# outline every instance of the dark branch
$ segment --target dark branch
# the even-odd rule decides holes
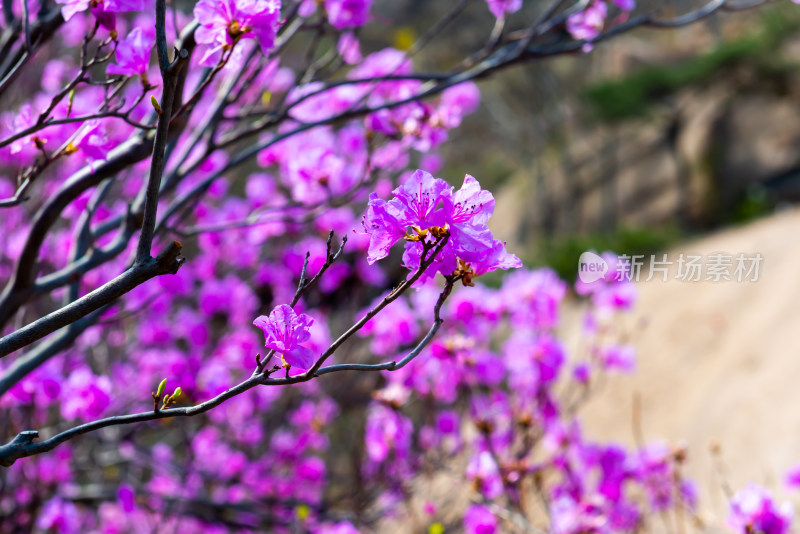
[[[321,367],[324,362],[335,350],[373,317],[407,290],[431,265],[450,237],[446,235],[426,247],[419,268],[408,276],[404,282],[394,290],[350,329],[339,337],[320,357],[312,368],[303,374],[277,379],[271,379],[268,372],[257,372],[242,382],[207,401],[190,407],[161,409],[134,414],[111,417],[77,426],[55,435],[45,441],[34,443],[34,439],[38,437],[38,431],[23,431],[7,444],[0,446],[0,465],[8,467],[18,459],[43,453],[51,450],[60,444],[76,437],[105,427],[136,423],[175,417],[188,417],[204,413],[218,406],[227,400],[243,393],[258,385],[286,385],[299,382],[304,382],[329,373],[352,370],[378,371],[398,369],[406,365],[418,356],[435,335],[443,321],[440,316],[440,310],[458,277],[451,276],[446,278],[446,285],[434,307],[434,322],[427,334],[413,350],[401,360],[376,365],[344,364]]]
[[[180,256],[181,245],[173,241],[159,256],[134,265],[133,267],[99,288],[70,304],[59,309],[0,339],[0,357],[3,357],[59,329],[72,323],[106,305],[150,279],[163,274],[175,274],[184,260]]]
[[[155,228],[160,187],[165,163],[165,155],[169,132],[179,73],[187,61],[190,53],[185,49],[181,49],[172,63],[170,63],[166,39],[165,19],[166,15],[166,0],[156,0],[156,45],[159,64],[163,82],[160,106],[162,110],[158,122],[153,150],[150,172],[145,200],[143,225],[137,247],[136,264],[146,263],[151,257],[151,249]]]

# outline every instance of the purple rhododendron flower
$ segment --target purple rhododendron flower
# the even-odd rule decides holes
[[[112,388],[110,380],[106,376],[97,377],[87,368],[81,368],[71,374],[64,387],[63,394],[64,400],[61,405],[61,412],[64,418],[69,419],[77,418],[86,421],[90,421],[99,417],[111,403],[110,393]]]
[[[337,44],[337,49],[342,58],[345,63],[352,65],[359,63],[363,59],[360,48],[360,44],[355,34],[351,32],[347,32],[342,34]]]
[[[522,6],[522,0],[486,0],[488,5],[489,9],[496,18],[502,18],[507,13],[513,13],[519,10]]]
[[[450,188],[444,180],[435,178],[430,174],[421,170],[416,170],[407,182],[393,191],[395,198],[391,201],[401,213],[402,223],[406,226],[419,226],[424,229],[433,226],[442,226],[445,221],[442,212],[435,211],[442,199],[450,193]]]
[[[634,347],[630,345],[614,345],[603,350],[600,355],[600,359],[606,371],[616,370],[622,372],[629,373],[635,370],[636,351]]]
[[[620,9],[624,11],[632,11],[636,6],[636,0],[613,0],[616,6]]]
[[[382,403],[377,403],[370,406],[367,417],[365,431],[365,448],[368,460],[366,467],[367,472],[375,472],[391,456],[392,460],[391,469],[403,472],[407,471],[407,465],[411,452],[411,438],[413,434],[413,423],[397,410]],[[389,467],[385,463],[383,467]]]
[[[362,218],[362,226],[364,233],[370,235],[370,241],[367,259],[370,265],[387,256],[392,246],[406,234],[406,227],[402,220],[402,215],[399,209],[395,206],[378,197],[377,193],[371,193],[366,213]]]
[[[276,307],[268,317],[261,315],[252,323],[265,333],[265,347],[274,350],[280,354],[285,364],[302,369],[309,369],[313,364],[313,351],[300,344],[307,342],[310,338],[309,330],[314,321],[307,314],[296,314],[290,306],[284,304]]]
[[[229,49],[240,39],[254,38],[258,40],[262,49],[266,53],[272,48],[279,21],[281,4],[279,0],[201,0],[195,5],[194,14],[200,25],[195,34],[197,42],[208,47],[199,64],[206,66],[216,65],[221,59],[223,50]]]
[[[354,527],[349,521],[345,521],[333,524],[325,524],[321,525],[316,529],[312,531],[312,534],[359,534],[359,530]]]
[[[337,29],[342,29],[358,27],[362,26],[368,22],[372,0],[325,0],[324,4],[328,17],[329,22]]]
[[[146,32],[140,27],[136,27],[118,45],[115,52],[116,60],[116,64],[110,64],[106,71],[109,74],[130,75],[128,76],[143,75],[143,82],[146,82],[146,74],[149,64],[149,58],[155,42],[155,38],[152,33]]]
[[[466,470],[466,477],[473,482],[475,489],[481,493],[488,499],[494,499],[500,496],[503,490],[503,485],[498,466],[496,462],[489,451],[483,450],[471,458]]]
[[[62,15],[65,21],[69,20],[77,13],[90,8],[92,13],[101,25],[112,31],[115,27],[115,13],[138,11],[143,11],[145,6],[144,0],[56,0],[56,3],[62,5]]]
[[[76,137],[69,144],[66,150],[69,153],[79,150],[91,160],[105,160],[111,145],[105,133],[105,130],[101,121],[97,119],[86,121]]]
[[[575,39],[589,41],[593,40],[603,30],[607,16],[607,6],[605,2],[601,1],[595,1],[582,11],[573,14],[568,17],[566,25],[568,31]]]
[[[764,534],[784,534],[789,531],[793,512],[791,504],[787,501],[777,505],[769,491],[752,483],[736,493],[731,500],[731,510],[728,523],[735,531],[741,534],[759,533]]]
[[[55,497],[45,503],[39,516],[36,522],[36,526],[43,531],[47,531],[71,534],[81,532],[81,515],[77,507],[72,502]]]
[[[496,517],[487,507],[478,505],[472,505],[467,508],[464,517],[464,530],[469,534],[494,534],[499,531],[498,522]]]
[[[800,465],[797,465],[788,470],[785,476],[785,484],[789,487],[793,489],[800,489]],[[800,0],[797,1],[800,2]]]
[[[405,183],[393,191],[394,198],[387,202],[373,194],[362,222],[364,232],[370,236],[370,247],[368,259],[371,263],[387,256],[392,246],[405,235],[409,226],[415,233],[435,227],[446,227],[450,233],[448,241],[423,278],[431,276],[437,272],[448,275],[456,271],[459,259],[472,269],[472,277],[498,269],[520,268],[521,263],[517,257],[506,252],[504,243],[494,239],[486,224],[494,211],[494,199],[490,192],[481,189],[477,179],[467,174],[461,187],[457,192],[443,180],[418,169]],[[410,270],[418,269],[424,246],[417,240],[409,240],[406,244],[403,258],[404,264]],[[433,239],[429,234],[425,239]]]
[[[480,92],[477,86],[472,82],[464,82],[447,89],[442,93],[439,109],[435,112],[435,119],[447,128],[457,128],[461,123],[463,116],[473,112],[477,108],[480,101]],[[433,155],[428,155],[429,159]]]

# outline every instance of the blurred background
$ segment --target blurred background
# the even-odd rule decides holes
[[[495,193],[498,201],[492,229],[529,265],[550,265],[568,280],[575,280],[579,253],[589,249],[630,255],[667,252],[673,262],[682,254],[760,254],[764,257],[757,282],[642,282],[632,340],[638,350],[637,373],[612,379],[585,407],[582,416],[592,436],[634,444],[637,423],[646,440],[662,440],[673,446],[689,446],[688,474],[697,479],[709,521],[724,522],[725,487],[740,487],[750,480],[780,490],[782,473],[800,461],[800,323],[798,319],[800,256],[796,241],[800,226],[800,119],[800,9],[786,0],[756,10],[719,14],[685,28],[665,30],[643,28],[601,44],[590,54],[560,57],[523,65],[481,82],[482,106],[452,136],[443,153],[444,169],[438,174],[455,183],[468,171]],[[476,36],[491,32],[483,3],[472,3],[460,20],[425,48],[428,67],[447,65],[468,51]],[[394,22],[396,47],[407,47],[430,23],[430,9],[448,10],[449,4],[410,0],[379,4],[379,16]],[[638,1],[637,13],[659,7],[664,17],[687,12],[703,1]],[[563,326],[565,341],[575,340],[582,319],[577,304]],[[540,11],[547,2],[525,2],[528,12]],[[414,13],[426,13],[426,20],[416,20]]]

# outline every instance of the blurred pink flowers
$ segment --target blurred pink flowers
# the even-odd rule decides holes
[[[775,502],[770,492],[755,484],[751,483],[735,494],[731,500],[731,510],[728,523],[737,533],[744,534],[756,533],[765,534],[783,534],[789,531],[793,512],[790,502],[784,502],[779,505]]]

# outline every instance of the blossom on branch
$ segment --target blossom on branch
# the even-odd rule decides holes
[[[150,55],[155,42],[154,34],[144,31],[140,26],[132,30],[123,41],[119,43],[115,51],[116,59],[116,64],[110,64],[106,70],[107,74],[115,74],[131,76],[141,75],[143,84],[147,86],[147,77],[146,75],[149,64]]]
[[[432,276],[436,271],[448,276],[457,271],[464,276],[464,282],[468,284],[472,277],[499,269],[519,268],[522,262],[515,256],[506,252],[504,243],[494,239],[487,223],[494,210],[494,199],[491,193],[482,189],[474,177],[466,175],[461,189],[456,191],[443,180],[418,169],[407,182],[393,191],[394,198],[387,202],[372,194],[362,222],[363,231],[370,236],[370,248],[368,260],[372,263],[387,256],[392,246],[404,236],[406,243],[403,259],[405,266],[411,270],[417,269],[425,252],[424,243],[432,243],[440,229],[447,229],[450,237],[444,248],[429,269],[425,276]]]
[[[268,52],[273,46],[279,22],[281,4],[279,0],[201,0],[195,5],[194,14],[200,25],[196,32],[195,37],[198,43],[205,45],[206,51],[199,64],[206,66],[214,66],[221,60],[223,51],[230,50],[241,39],[257,39],[263,51]]]
[[[275,351],[280,355],[284,365],[304,369],[310,368],[313,364],[313,352],[308,347],[300,345],[310,340],[309,330],[314,321],[306,314],[296,314],[290,306],[284,304],[278,306],[270,313],[269,317],[261,315],[252,323],[265,333],[265,347]]]

